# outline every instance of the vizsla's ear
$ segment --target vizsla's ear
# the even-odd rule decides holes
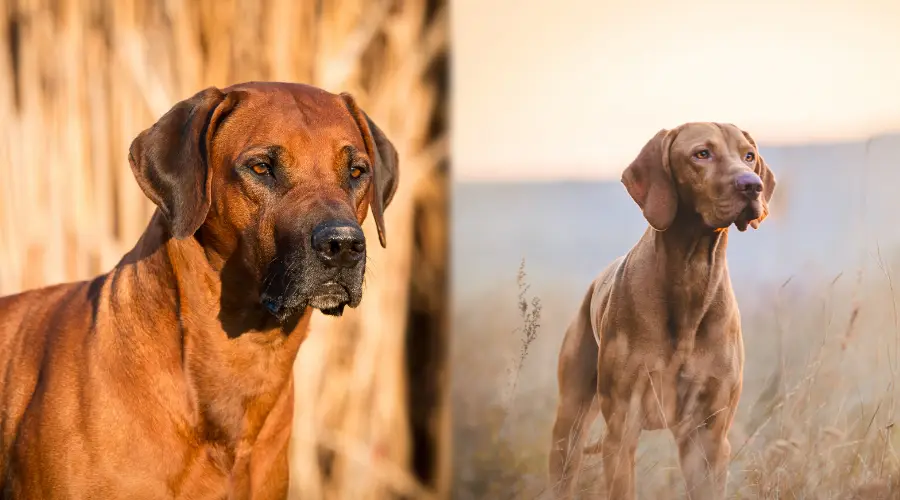
[[[629,194],[641,209],[648,223],[655,229],[659,231],[664,231],[672,224],[677,212],[678,198],[669,163],[669,148],[676,132],[663,129],[658,132],[642,149],[635,160],[624,170],[621,180]]]
[[[192,236],[205,221],[210,205],[210,180],[208,160],[208,150],[216,125],[235,105],[239,92],[225,94],[215,87],[210,87],[177,104],[149,128],[140,133],[132,142],[129,151],[129,160],[134,176],[145,195],[156,204],[169,223],[172,235],[179,240]]]
[[[358,217],[361,223],[365,218],[367,206],[371,208],[382,247],[386,247],[386,237],[383,212],[390,203],[396,191],[399,179],[399,159],[397,151],[378,126],[358,107],[353,98],[348,92],[340,94],[363,136],[367,154],[374,163],[372,167],[372,176],[365,201],[358,209]]]
[[[763,157],[759,152],[756,142],[748,132],[741,130],[746,139],[749,141],[756,151],[756,163],[754,171],[760,178],[763,183],[763,189],[761,201],[762,211],[762,215],[758,218],[749,222],[749,225],[755,229],[758,229],[759,225],[768,215],[768,204],[771,199],[777,184],[776,179]]]

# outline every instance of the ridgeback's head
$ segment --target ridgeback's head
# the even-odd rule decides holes
[[[361,301],[367,243],[360,225],[371,209],[382,246],[386,245],[383,214],[396,189],[398,180],[398,156],[391,142],[347,94],[336,95],[307,85],[253,82],[220,89],[210,87],[177,104],[131,143],[130,163],[141,189],[159,208],[175,239],[197,238],[214,265],[238,267],[237,296],[229,299],[235,306],[264,309],[283,322],[312,307],[330,315],[340,315],[345,306],[355,307]]]
[[[746,132],[731,124],[698,122],[685,124],[671,130],[661,130],[648,142],[622,175],[622,182],[653,228],[663,231],[671,225],[679,210],[689,210],[699,215],[704,225],[715,229],[726,228],[733,224],[742,232],[750,226],[755,229],[768,214],[768,205],[776,186],[776,179],[761,155],[753,138]]]

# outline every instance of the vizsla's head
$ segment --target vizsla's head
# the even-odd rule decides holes
[[[768,204],[776,186],[775,177],[760,154],[752,137],[734,125],[700,122],[685,124],[671,130],[661,130],[644,147],[638,156],[622,174],[622,181],[631,196],[640,207],[651,226],[660,231],[667,229],[681,210],[690,211],[699,215],[704,225],[714,229],[725,228],[733,224],[742,232],[750,225],[755,229],[768,214]]]
[[[360,226],[371,208],[383,247],[385,243],[383,213],[396,189],[398,178],[398,156],[390,141],[347,94],[336,95],[307,85],[275,83],[245,83],[220,90],[211,87],[179,103],[133,141],[130,151],[130,164],[140,186],[165,217],[174,239],[197,238],[212,262],[233,270],[236,292],[229,299],[234,307],[266,310],[281,322],[296,316],[309,306],[331,315],[340,315],[345,306],[355,307],[361,300],[366,258],[366,241]]]

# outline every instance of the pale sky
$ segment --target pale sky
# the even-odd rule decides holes
[[[617,178],[647,140],[661,128],[670,128],[687,121],[720,121],[733,123],[752,133],[761,146],[863,138],[878,133],[900,130],[900,0],[615,0],[452,0],[453,54],[453,172],[458,180],[565,178]]]

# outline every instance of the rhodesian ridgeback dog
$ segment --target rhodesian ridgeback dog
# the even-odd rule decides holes
[[[730,124],[692,123],[656,133],[622,175],[622,182],[650,225],[638,243],[624,256],[611,263],[593,282],[565,335],[558,364],[559,400],[550,455],[550,477],[558,497],[572,496],[584,451],[600,452],[609,499],[629,500],[635,497],[635,453],[641,430],[669,429],[675,437],[688,493],[690,499],[724,499],[730,448],[727,436],[741,393],[744,356],[739,312],[726,265],[727,230],[733,223],[740,231],[760,226],[777,182],[749,134]],[[600,412],[608,428],[600,443],[583,450],[584,437]]]
[[[211,87],[179,103],[133,141],[128,158],[140,188],[158,207],[140,240],[109,273],[89,281],[53,286],[0,299],[0,489],[8,499],[218,498],[284,499],[288,490],[288,454],[293,408],[292,366],[314,309],[336,316],[361,302],[367,243],[360,226],[370,209],[385,246],[383,210],[390,203],[398,182],[398,156],[391,143],[348,94],[335,95],[311,86],[280,83],[245,83],[220,90]]]

